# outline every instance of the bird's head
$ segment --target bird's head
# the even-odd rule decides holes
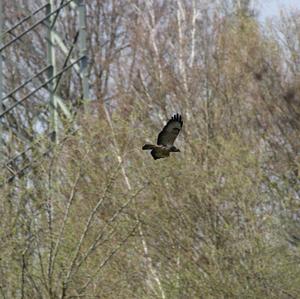
[[[180,152],[180,150],[174,146],[172,146],[170,150],[172,152]]]

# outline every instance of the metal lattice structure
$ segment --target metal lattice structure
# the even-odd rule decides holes
[[[15,152],[9,157],[4,154],[5,144],[5,137],[8,133],[4,128],[8,117],[13,115],[14,112],[33,96],[42,91],[47,98],[49,122],[51,129],[47,132],[43,132],[44,137],[49,139],[54,145],[64,138],[63,133],[60,134],[63,126],[60,117],[68,119],[72,119],[72,112],[63,99],[58,95],[61,79],[67,74],[74,70],[79,74],[81,81],[81,98],[83,103],[87,102],[89,98],[89,92],[87,72],[87,67],[88,63],[86,41],[86,10],[84,0],[61,0],[59,5],[55,5],[54,0],[49,0],[43,5],[16,23],[10,28],[4,30],[4,21],[3,0],[0,0],[0,101],[0,122],[1,126],[0,130],[1,136],[0,143],[0,159],[5,175],[4,181],[0,183],[10,182],[15,178],[25,174],[27,169],[32,167],[32,159],[34,148],[39,146],[39,139],[27,142],[24,150]],[[22,38],[42,25],[46,30],[45,38],[47,46],[45,58],[46,66],[43,67],[12,90],[5,93],[3,75],[5,63],[5,57],[10,54],[9,49],[22,41]],[[57,21],[65,8],[74,10],[74,14],[77,16],[76,31],[72,45],[67,46],[62,38],[55,29]],[[59,49],[64,55],[64,63],[59,65],[57,63],[56,51]],[[18,98],[16,95],[20,94],[25,88],[30,90],[23,96]],[[21,32],[15,33],[20,26],[27,28]],[[51,149],[47,148],[41,155],[47,155]],[[28,87],[35,82],[34,88]],[[33,20],[38,17],[37,21]],[[75,47],[77,51],[73,51]]]

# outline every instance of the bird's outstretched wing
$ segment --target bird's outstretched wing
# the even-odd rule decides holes
[[[173,146],[174,142],[178,135],[183,125],[183,122],[181,117],[182,116],[177,113],[169,120],[163,129],[159,134],[158,136],[157,143],[159,145],[163,145],[169,147]]]

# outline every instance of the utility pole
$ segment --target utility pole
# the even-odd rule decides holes
[[[59,84],[65,73],[73,69],[79,73],[81,80],[81,86],[78,86],[78,92],[81,96],[84,104],[85,111],[88,111],[89,91],[87,67],[88,67],[87,47],[86,14],[85,0],[70,0],[60,1],[58,7],[55,0],[47,0],[45,4],[39,7],[6,30],[4,24],[3,12],[5,0],[0,0],[0,160],[3,164],[4,168],[8,175],[8,179],[3,183],[12,181],[16,178],[25,174],[25,170],[31,167],[31,163],[27,163],[31,158],[31,153],[36,145],[34,141],[30,140],[21,151],[10,152],[6,156],[3,141],[5,136],[10,136],[10,130],[9,126],[1,126],[8,121],[7,115],[15,113],[19,113],[18,108],[32,109],[30,105],[21,105],[30,100],[30,98],[39,92],[44,91],[45,96],[41,99],[41,103],[49,105],[49,114],[47,120],[49,131],[45,132],[46,138],[49,138],[49,133],[54,144],[63,139],[62,133],[63,123],[60,117],[62,115],[72,121],[72,112],[69,105],[59,95]],[[12,53],[7,49],[17,43],[22,43],[22,38],[40,26],[46,27],[46,34],[44,37],[46,41],[46,57],[42,57],[46,60],[46,66],[39,70],[34,74],[26,75],[26,79],[22,81],[12,90],[4,89],[4,72],[5,67],[4,52],[7,57]],[[59,33],[55,31],[58,18],[64,21],[62,10],[68,6],[77,11],[76,33],[73,41],[71,45],[65,42]],[[25,30],[20,29],[21,24]],[[56,51],[58,47],[61,51]],[[60,59],[56,59],[59,54]],[[21,117],[26,117],[25,114]]]

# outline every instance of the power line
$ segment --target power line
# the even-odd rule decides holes
[[[48,33],[45,37],[48,45],[47,50],[47,62],[45,66],[5,95],[3,93],[3,88],[1,88],[0,97],[0,120],[5,122],[10,120],[3,117],[45,87],[49,95],[49,99],[48,104],[50,108],[50,112],[51,134],[46,133],[45,137],[53,140],[57,140],[57,132],[62,123],[58,126],[58,117],[57,104],[59,104],[65,115],[70,116],[71,114],[61,98],[57,94],[61,80],[64,74],[75,66],[78,70],[82,81],[82,95],[85,101],[89,96],[88,88],[87,67],[86,26],[86,11],[84,2],[81,0],[61,0],[59,6],[55,8],[52,0],[48,0],[47,4],[43,5],[35,10],[27,16],[5,31],[0,27],[0,80],[3,75],[2,59],[3,52],[11,45],[20,41],[28,33],[41,24],[47,27]],[[35,148],[39,149],[39,142],[31,139],[29,145],[25,149],[9,158],[2,164],[12,175],[6,179],[5,183],[14,181],[15,178],[24,176],[28,169],[31,169],[39,161],[36,161],[37,156],[33,157],[32,152]],[[63,41],[54,29],[61,10],[69,5],[78,10],[78,29],[74,37],[72,45],[68,48],[65,46]],[[45,9],[45,16],[41,18],[19,34],[14,34],[13,31],[30,20]],[[37,87],[32,89],[24,96],[20,99],[16,100],[15,94],[23,89],[30,83],[35,82],[35,78],[41,82]],[[56,61],[55,48],[60,47],[65,55],[64,61],[58,72],[56,70]],[[79,58],[70,58],[78,41],[79,45]],[[39,154],[39,160],[48,155],[55,144],[48,149]],[[13,35],[13,38],[4,44],[1,44],[3,37],[8,34]],[[2,103],[10,97],[16,101],[10,105]],[[47,72],[48,77],[42,82],[42,75]],[[9,136],[2,132],[0,139]],[[3,142],[0,146],[9,146],[9,144]],[[0,26],[2,9],[0,6]],[[61,135],[60,142],[66,138]],[[3,82],[1,79],[0,87]],[[26,117],[26,113],[22,117]],[[3,157],[0,158],[3,162]]]

